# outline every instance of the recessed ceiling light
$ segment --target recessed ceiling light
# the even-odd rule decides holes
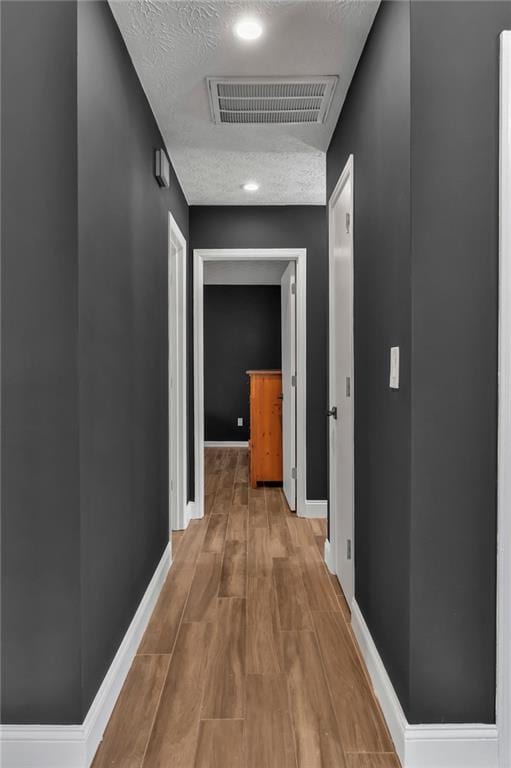
[[[263,31],[262,24],[255,18],[244,18],[237,23],[234,28],[235,34],[240,38],[247,41],[252,41],[258,39],[261,35]]]
[[[250,181],[248,182],[247,182],[243,185],[243,189],[248,192],[254,192],[258,190],[260,185],[256,182]]]

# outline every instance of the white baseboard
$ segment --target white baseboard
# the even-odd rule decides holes
[[[92,762],[149,620],[171,564],[170,544],[165,550],[131,623],[82,725],[0,725],[0,765],[4,768],[89,768]]]
[[[248,441],[204,441],[204,448],[248,448]]]
[[[317,518],[326,518],[328,513],[328,502],[325,500],[306,500],[305,503],[304,513],[300,516],[306,517]]]
[[[327,567],[330,573],[334,575],[336,573],[332,547],[330,541],[327,539],[325,539],[324,546],[324,560]]]
[[[189,522],[193,519],[197,519],[198,515],[197,516],[196,506],[194,501],[188,501],[185,507],[184,513],[180,520],[182,527],[173,528],[172,531],[183,531],[187,529]]]
[[[406,753],[404,768],[498,768],[499,762],[498,730],[496,725],[461,724],[438,725],[408,725],[405,745]]]
[[[189,523],[192,519],[196,519],[196,506],[194,501],[188,501],[186,506],[185,513],[185,528],[187,528]]]
[[[189,501],[187,504],[186,517],[187,515],[187,525],[190,520],[194,519],[198,519],[197,508],[195,504],[195,501]]]
[[[498,733],[496,725],[476,724],[409,724],[378,652],[357,602],[353,599],[352,608],[352,626],[360,648],[402,766],[402,768],[498,768]]]
[[[87,746],[84,734],[83,725],[71,726],[50,726],[34,725],[30,726],[14,725],[1,725],[0,730],[0,765],[4,768],[88,768],[87,757]]]

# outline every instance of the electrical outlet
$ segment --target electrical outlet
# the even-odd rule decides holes
[[[243,425],[243,419],[242,417],[238,417],[237,420],[237,425],[238,427],[242,427]]]

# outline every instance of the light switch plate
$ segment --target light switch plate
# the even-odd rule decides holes
[[[389,387],[392,389],[399,389],[399,352],[400,350],[398,346],[390,348],[390,376]]]
[[[238,417],[237,421],[237,425],[238,427],[242,427],[243,425],[243,419],[242,417]]]

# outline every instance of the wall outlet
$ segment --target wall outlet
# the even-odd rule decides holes
[[[242,427],[243,425],[243,419],[242,417],[238,417],[237,420],[237,425],[238,427]]]

